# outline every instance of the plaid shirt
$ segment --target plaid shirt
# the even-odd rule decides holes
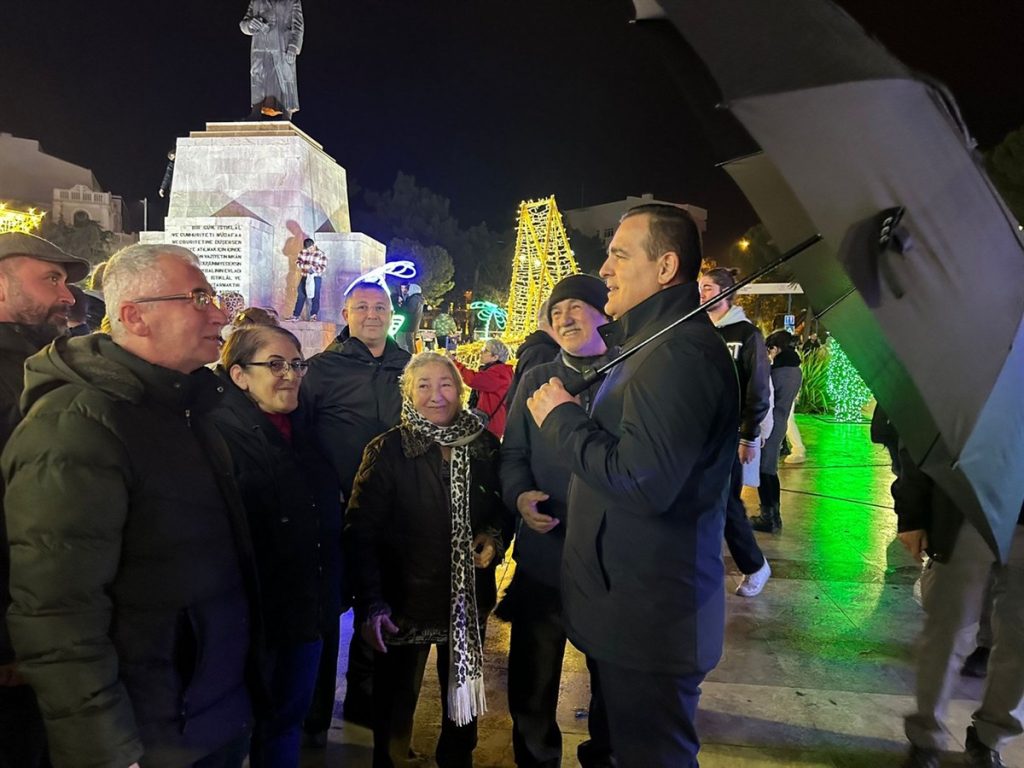
[[[325,253],[321,251],[315,246],[301,250],[296,260],[296,264],[299,268],[302,275],[322,276],[325,272],[327,267],[327,258]]]

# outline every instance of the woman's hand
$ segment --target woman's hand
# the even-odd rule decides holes
[[[392,634],[398,633],[399,629],[391,620],[387,613],[380,613],[366,619],[359,628],[365,642],[375,650],[381,653],[388,653],[383,633]]]
[[[491,536],[485,533],[479,533],[473,538],[472,545],[474,563],[475,567],[482,569],[489,566],[497,554],[497,543]]]

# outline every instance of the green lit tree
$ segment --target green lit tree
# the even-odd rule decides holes
[[[834,337],[830,337],[827,343],[828,349],[828,363],[825,388],[828,399],[832,405],[836,422],[853,422],[862,420],[862,409],[874,396]]]

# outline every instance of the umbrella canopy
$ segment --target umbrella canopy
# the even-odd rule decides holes
[[[638,20],[675,28],[718,84],[725,107],[737,118],[762,151],[724,164],[782,250],[818,231],[824,239],[790,263],[815,312],[829,308],[828,325],[895,424],[914,459],[951,495],[1004,561],[1024,497],[1024,254],[1019,227],[985,175],[951,98],[938,86],[918,78],[867,35],[846,13],[827,0],[635,0]]]

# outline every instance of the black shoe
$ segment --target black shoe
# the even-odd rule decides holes
[[[367,728],[372,729],[372,711],[370,706],[354,705],[346,701],[343,706],[342,717],[346,722]]]
[[[940,764],[940,755],[939,751],[915,746],[911,745],[910,750],[905,760],[901,765],[901,768],[939,768]]]
[[[760,514],[749,518],[750,524],[754,531],[776,534],[780,532],[782,528],[782,523],[779,508],[778,506],[762,506],[760,509]]]
[[[987,671],[987,666],[990,654],[990,648],[979,646],[966,658],[960,672],[961,676],[976,678],[982,678],[986,677]]]
[[[975,726],[968,726],[965,745],[965,753],[967,760],[967,765],[973,768],[1006,768],[997,751],[989,748],[978,738]]]

